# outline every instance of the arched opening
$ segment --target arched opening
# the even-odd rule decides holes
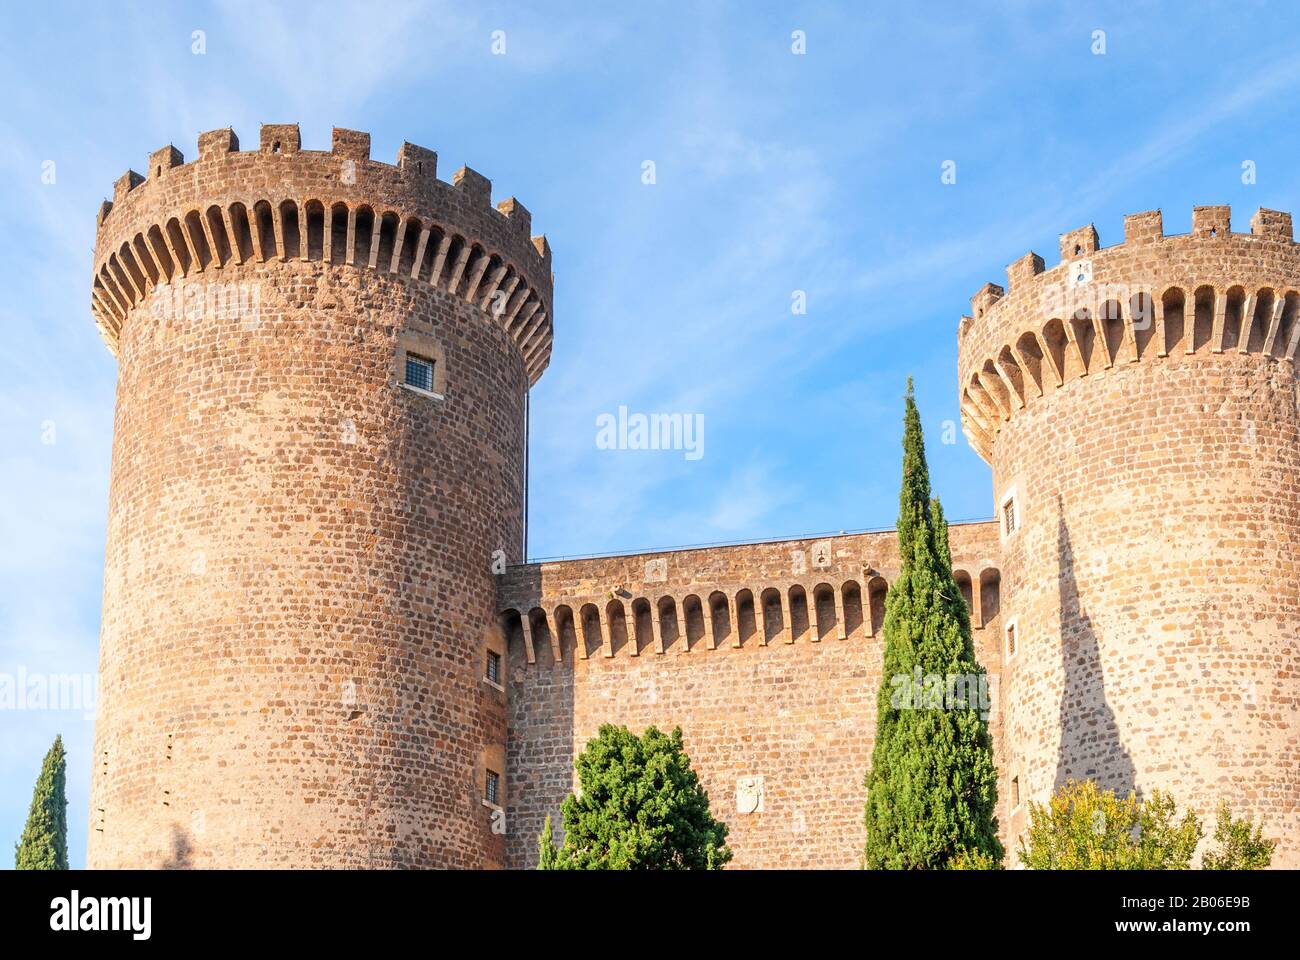
[[[146,293],[148,288],[142,271],[136,263],[133,253],[128,242],[123,242],[118,253],[119,262],[123,265],[124,270],[128,273],[134,285],[134,289],[142,296]]]
[[[728,599],[725,594],[715,591],[709,595],[708,599],[714,647],[724,647],[730,645],[734,640],[733,631],[734,627],[731,621]]]
[[[1063,322],[1059,319],[1051,319],[1044,327],[1042,333],[1042,339],[1046,352],[1046,356],[1054,368],[1055,384],[1059,386],[1063,381],[1065,374],[1065,360],[1068,341]]]
[[[1239,286],[1233,286],[1227,292],[1225,300],[1224,323],[1222,345],[1223,350],[1241,349],[1242,345],[1241,340],[1243,329],[1243,316],[1245,296],[1245,290]],[[1251,332],[1247,327],[1245,334],[1248,339]]]
[[[324,242],[325,211],[322,203],[318,200],[309,200],[304,207],[304,213],[306,228],[307,259],[316,261],[325,259]]]
[[[352,266],[364,267],[368,265],[370,260],[371,245],[375,222],[374,213],[370,207],[363,205],[356,210],[354,226],[354,237]]]
[[[167,238],[178,261],[182,275],[189,275],[192,260],[188,244],[182,231],[179,222],[176,218],[171,218],[166,225]]]
[[[1164,337],[1166,355],[1186,351],[1185,339],[1187,335],[1185,320],[1185,293],[1177,287],[1166,290],[1162,296],[1164,319]]]
[[[455,234],[450,245],[438,280],[441,286],[449,290],[453,288],[453,281],[458,281],[459,277],[455,274],[455,265],[461,262],[462,257],[468,257],[468,245],[464,237]]]
[[[666,652],[677,642],[685,643],[685,638],[680,635],[679,618],[675,599],[670,596],[666,596],[659,599],[657,606],[660,630],[660,638]]]
[[[280,205],[280,216],[283,235],[284,256],[285,260],[299,259],[301,253],[300,242],[300,233],[297,204],[291,200],[285,200]]]
[[[835,639],[837,622],[834,588],[825,582],[815,585],[812,594],[812,638],[818,640]]]
[[[582,650],[585,658],[599,653],[604,645],[599,612],[595,605],[590,602],[581,607],[579,617],[581,629]]]
[[[432,280],[434,266],[437,259],[438,252],[444,242],[445,234],[441,227],[433,226],[422,255],[420,268],[416,275],[418,279],[428,281]]]
[[[1283,309],[1279,325],[1278,333],[1274,343],[1272,355],[1279,358],[1293,357],[1293,345],[1292,341],[1297,332],[1297,314],[1300,310],[1300,295],[1293,291],[1289,291],[1284,295]]]
[[[232,228],[234,232],[234,246],[238,253],[240,263],[250,262],[254,256],[254,247],[247,209],[242,203],[236,202],[229,207],[229,214]]]
[[[786,629],[783,613],[780,591],[774,588],[768,588],[762,591],[760,598],[764,613],[764,632],[763,643],[771,643],[783,637]]]
[[[336,203],[331,206],[330,219],[330,248],[329,261],[334,264],[341,264],[346,263],[348,215],[348,209],[344,203]]]
[[[1000,572],[993,568],[985,568],[979,575],[981,603],[981,619],[982,625],[987,625],[999,616],[1000,608]]]
[[[1120,300],[1115,299],[1106,300],[1101,306],[1099,316],[1104,336],[1105,355],[1106,366],[1112,365],[1120,360],[1120,351],[1125,339],[1124,322]]]
[[[534,656],[536,665],[551,666],[555,664],[554,643],[550,620],[543,609],[534,607],[529,613],[529,624]]]
[[[1013,390],[1016,395],[1014,399],[1020,405],[1024,404],[1026,397],[1026,388],[1024,378],[1020,366],[1009,345],[1004,345],[998,355],[997,362],[998,368],[1006,379],[1010,381]]]
[[[683,610],[686,632],[685,643],[688,650],[694,648],[705,635],[704,614],[703,605],[699,597],[693,594],[683,598]]]
[[[149,230],[147,235],[149,246],[156,262],[160,269],[163,277],[168,281],[172,280],[176,268],[162,234],[162,229],[155,224]]]
[[[136,259],[145,272],[151,288],[157,285],[160,277],[157,266],[149,250],[143,234],[137,234],[132,243],[133,250]]]
[[[184,222],[186,233],[191,242],[191,246],[198,260],[200,269],[206,269],[212,262],[212,254],[205,236],[199,213],[196,209],[186,214]]]
[[[859,583],[854,580],[847,580],[840,586],[842,607],[844,612],[844,631],[847,638],[852,639],[861,636],[863,629],[864,614],[862,593]]]
[[[966,606],[967,610],[973,621],[974,618],[972,582],[970,574],[966,571],[962,570],[954,570],[954,577],[962,599]]]
[[[752,591],[748,589],[741,589],[736,596],[736,646],[743,646],[757,635],[755,601]]]
[[[399,218],[397,214],[393,212],[384,213],[380,220],[378,252],[377,257],[373,259],[373,265],[381,272],[387,273],[391,271],[392,258],[398,230]]]
[[[638,656],[641,652],[654,648],[654,611],[649,601],[645,598],[637,598],[632,605],[634,635],[631,639],[631,648]]]
[[[273,260],[277,255],[277,246],[275,232],[274,216],[270,205],[266,200],[256,202],[254,209],[254,215],[257,226],[259,246],[259,257],[263,262]]]
[[[231,262],[232,256],[230,242],[221,209],[214,205],[208,208],[205,214],[208,230],[212,237],[215,248],[215,254],[217,265],[223,267]]]
[[[415,257],[418,251],[419,239],[422,232],[422,224],[414,218],[408,218],[404,226],[402,243],[397,272],[403,277],[409,277],[415,264]]]
[[[1150,351],[1150,344],[1155,340],[1154,303],[1149,293],[1138,293],[1131,297],[1129,303],[1136,354],[1139,359],[1146,359]]]
[[[810,639],[810,613],[807,595],[805,589],[800,585],[794,585],[788,591],[791,626],[791,635],[793,640]]]
[[[1025,332],[1017,340],[1016,349],[1021,359],[1024,371],[1027,376],[1031,381],[1036,392],[1040,395],[1044,392],[1042,363],[1043,355],[1037,339],[1032,332]]]
[[[1194,296],[1193,337],[1191,347],[1191,352],[1196,352],[1210,344],[1213,331],[1215,290],[1209,286],[1202,286],[1196,289]]]
[[[868,599],[870,611],[870,617],[871,637],[879,635],[884,626],[886,600],[888,585],[883,577],[875,576],[868,582]]]
[[[559,642],[560,654],[562,661],[571,651],[575,661],[579,655],[578,651],[579,645],[576,620],[571,607],[567,605],[558,605],[554,611],[555,627]]]
[[[1070,328],[1078,351],[1067,352],[1066,377],[1068,379],[1084,375],[1093,370],[1096,335],[1091,313],[1087,308],[1080,308],[1070,320]]]
[[[623,603],[618,599],[612,599],[606,605],[606,620],[608,625],[610,653],[616,655],[631,642],[635,642],[634,636],[630,638],[628,634],[626,613]]]
[[[1247,352],[1263,352],[1271,327],[1274,309],[1276,301],[1274,291],[1269,288],[1263,288],[1256,293],[1255,305],[1251,327],[1251,335],[1247,343]]]

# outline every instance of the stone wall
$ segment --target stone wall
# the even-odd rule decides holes
[[[709,794],[714,814],[729,824],[735,867],[857,867],[863,846],[863,782],[872,751],[880,676],[884,589],[897,573],[897,536],[890,532],[537,564],[511,568],[499,590],[509,646],[508,864],[517,868],[535,865],[537,836],[548,813],[559,830],[559,804],[574,785],[573,759],[602,723],[625,724],[639,734],[648,725],[682,728],[687,751]],[[996,705],[999,662],[997,526],[985,523],[952,527],[953,564],[973,612],[977,654],[992,676],[994,744],[1001,738]]]

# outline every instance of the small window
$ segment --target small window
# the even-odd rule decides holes
[[[1011,795],[1012,811],[1019,809],[1021,804],[1020,797],[1020,787],[1018,777],[1013,777],[1011,781]]]
[[[1018,637],[1017,624],[1013,621],[1006,626],[1006,656],[1009,661],[1016,654],[1018,647]]]
[[[405,384],[429,392],[433,392],[433,381],[434,365],[432,360],[427,359],[413,355],[407,354],[405,358]]]
[[[500,778],[498,773],[489,770],[486,771],[485,790],[485,799],[492,804],[497,804],[499,801],[499,784]]]
[[[499,685],[500,679],[501,655],[494,651],[488,651],[486,663],[486,679],[491,683]]]
[[[1009,497],[1004,501],[1002,509],[1004,526],[1004,531],[1007,536],[1014,533],[1017,528],[1016,501],[1014,497]]]

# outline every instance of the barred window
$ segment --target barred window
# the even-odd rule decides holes
[[[1011,497],[1004,502],[1003,507],[1004,530],[1005,534],[1009,535],[1015,531],[1017,527],[1017,522],[1015,498]]]
[[[488,802],[494,804],[498,804],[499,792],[499,782],[500,778],[498,773],[490,770],[486,771],[485,792],[485,797]]]
[[[500,677],[501,657],[499,653],[492,651],[488,651],[486,665],[486,679],[495,684],[500,684]]]
[[[409,385],[428,392],[433,392],[433,379],[434,365],[432,360],[408,354],[405,358],[405,382]]]

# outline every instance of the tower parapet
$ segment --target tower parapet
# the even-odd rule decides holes
[[[159,284],[199,276],[219,276],[224,268],[255,262],[302,260],[375,271],[444,290],[480,307],[502,325],[517,342],[532,383],[549,362],[551,343],[551,254],[545,236],[531,236],[531,213],[513,196],[492,207],[490,180],[463,166],[448,183],[437,178],[437,153],[405,142],[392,165],[370,159],[370,134],[335,128],[330,151],[303,150],[297,124],[263,124],[258,149],[241,152],[239,139],[230,128],[200,134],[198,159],[186,165],[182,152],[170,145],[150,154],[145,177],[130,169],[114,183],[113,199],[100,205],[91,308],[102,336],[115,354],[124,317]]]
[[[1067,779],[1092,779],[1119,792],[1165,790],[1211,819],[1219,799],[1268,824],[1281,841],[1274,864],[1300,864],[1300,723],[1300,657],[1294,639],[1300,626],[1300,440],[1295,359],[1300,336],[1300,257],[1289,213],[1260,209],[1247,233],[1233,233],[1228,206],[1195,207],[1190,235],[1164,236],[1159,210],[1128,216],[1124,243],[1103,249],[1092,225],[1061,235],[1061,262],[1050,269],[1033,253],[1008,266],[1008,288],[987,284],[972,299],[972,313],[959,324],[959,391],[964,429],[973,447],[992,467],[1002,555],[1004,797],[1042,802]],[[1013,841],[1025,827],[1027,805],[1003,810]]]
[[[971,313],[959,322],[959,391],[964,431],[976,451],[988,462],[995,438],[1014,413],[1070,381],[1122,365],[1201,351],[1256,353],[1281,361],[1293,361],[1300,340],[1299,309],[1300,248],[1293,239],[1291,214],[1261,208],[1251,220],[1251,233],[1232,233],[1228,206],[1194,207],[1191,234],[1165,236],[1159,209],[1126,216],[1124,242],[1104,249],[1092,224],[1060,235],[1060,263],[1046,270],[1043,259],[1032,251],[1007,267],[1008,286],[987,283],[971,299]]]
[[[485,660],[500,645],[493,565],[522,559],[526,395],[549,361],[552,324],[550,250],[513,197],[492,208],[490,182],[467,167],[442,183],[433,151],[404,143],[394,166],[370,160],[368,134],[336,128],[330,151],[303,151],[296,125],[265,125],[256,150],[243,152],[230,129],[203,133],[194,163],[170,145],[152,153],[146,175],[124,173],[99,215],[91,309],[118,365],[88,859],[90,866],[479,867],[505,863],[501,812],[507,797],[505,690],[483,681]]]

